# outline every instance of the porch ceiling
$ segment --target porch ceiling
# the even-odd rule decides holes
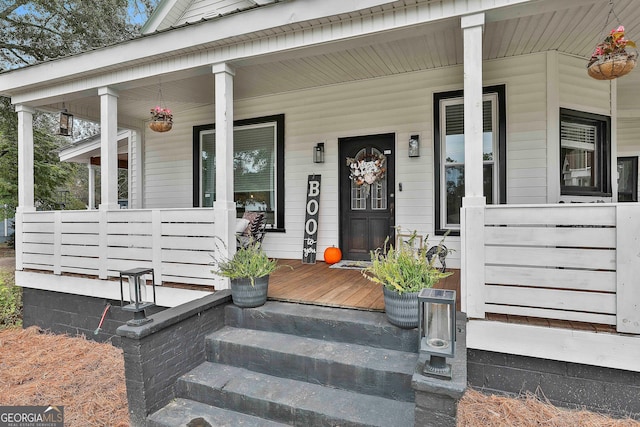
[[[242,99],[320,86],[435,68],[462,64],[463,52],[462,33],[458,19],[451,19],[387,33],[243,60],[236,63],[235,98]],[[609,29],[619,24],[613,15],[605,28],[609,8],[608,2],[601,0],[540,0],[489,12],[487,16],[483,45],[484,59],[489,60],[551,50],[588,58],[597,43]],[[213,99],[213,78],[207,68],[162,77],[163,100],[175,113],[211,103]],[[129,123],[147,119],[149,108],[158,102],[158,80],[154,79],[129,89],[120,89],[119,115]],[[617,0],[614,5],[617,15],[622,18],[629,39],[640,40],[640,11],[635,0]],[[95,119],[99,116],[99,102],[97,97],[74,100],[74,110],[79,115]],[[640,93],[640,73],[636,72],[619,80],[618,89]]]

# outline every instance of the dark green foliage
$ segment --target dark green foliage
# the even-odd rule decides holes
[[[17,0],[0,0],[0,31],[3,35],[0,39],[0,67],[7,69],[94,49],[129,39],[138,34],[140,26],[158,2],[158,0],[39,0],[32,1]]]
[[[15,326],[21,326],[22,312],[22,289],[14,285],[13,274],[5,270],[0,270],[0,329]]]

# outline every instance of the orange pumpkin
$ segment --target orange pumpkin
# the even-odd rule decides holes
[[[342,259],[342,253],[340,249],[332,246],[332,247],[327,248],[324,252],[324,261],[328,264],[334,264],[338,262]]]

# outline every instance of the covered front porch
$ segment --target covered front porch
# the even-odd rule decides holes
[[[593,0],[464,2],[419,0],[389,3],[369,1],[364,9],[348,14],[332,2],[333,16],[314,5],[302,23],[289,23],[279,17],[262,24],[260,8],[159,33],[120,46],[61,60],[44,83],[40,65],[4,77],[0,90],[10,91],[19,116],[20,174],[20,206],[17,216],[17,282],[24,286],[105,298],[120,296],[113,279],[118,271],[140,266],[154,268],[157,282],[224,288],[227,284],[210,273],[210,255],[219,250],[217,237],[232,254],[234,220],[242,208],[266,205],[271,219],[264,247],[273,258],[300,259],[304,234],[305,183],[309,174],[322,175],[317,252],[342,243],[345,227],[340,215],[347,209],[340,192],[346,161],[340,150],[343,141],[365,135],[389,135],[395,168],[387,207],[393,223],[436,239],[449,228],[450,266],[460,270],[460,306],[470,317],[468,345],[472,348],[638,371],[633,355],[640,354],[636,254],[640,252],[637,204],[618,204],[617,156],[640,156],[637,134],[640,115],[639,72],[611,82],[591,80],[584,68],[608,12]],[[55,112],[64,106],[79,117],[101,122],[102,205],[95,211],[37,212],[33,200],[32,115],[36,108]],[[329,270],[324,264],[304,266],[296,262],[294,272],[280,271],[274,277],[271,297],[326,304],[360,304],[380,310],[378,295],[362,284],[358,272]],[[256,200],[234,188],[234,131],[272,129],[269,157],[273,159],[269,195]],[[580,167],[562,161],[562,150],[596,151],[592,141],[563,141],[561,111],[598,116],[607,126],[608,137],[598,142],[599,164]],[[128,210],[119,210],[117,192],[118,129],[130,128]],[[160,89],[174,115],[172,131],[160,134],[148,130],[148,113]],[[616,3],[632,38],[640,34],[640,12],[627,0]],[[162,304],[176,305],[206,292],[163,287],[159,296]],[[576,188],[572,172],[598,171],[598,188]],[[448,157],[447,135],[464,140],[464,149]],[[236,33],[248,23],[260,22],[261,29],[246,35]],[[294,15],[295,2],[280,2],[271,6]],[[510,315],[538,320],[526,325],[509,323]],[[325,162],[314,163],[311,155],[321,143]],[[574,324],[608,325],[587,331],[570,327]],[[305,284],[292,286],[286,277],[308,277]],[[419,141],[419,156],[409,154],[409,141]],[[213,39],[210,23],[230,38]],[[485,151],[484,134],[490,134],[495,144]],[[491,120],[485,120],[485,101],[491,108]],[[104,58],[127,58],[113,64]]]

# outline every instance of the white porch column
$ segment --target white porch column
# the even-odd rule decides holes
[[[34,188],[34,151],[33,126],[33,116],[35,110],[24,105],[19,104],[14,107],[18,117],[18,207],[16,208],[15,223],[15,246],[16,270],[23,270],[23,253],[22,249],[23,243],[23,213],[35,211]]]
[[[461,24],[463,29],[464,49],[464,123],[465,145],[465,198],[474,197],[472,198],[483,197],[483,116],[482,103],[483,99],[482,86],[483,79],[482,68],[482,42],[484,19],[484,13],[462,17]]]
[[[88,170],[88,210],[92,210],[95,209],[95,166],[90,163],[87,164]]]
[[[34,152],[33,125],[33,115],[36,110],[21,104],[15,106],[18,118],[18,208],[22,211],[35,211],[34,196]]]
[[[100,118],[101,140],[101,199],[100,210],[114,210],[119,209],[118,200],[118,169],[117,146],[117,104],[118,92],[108,87],[102,87],[97,91],[100,98]]]
[[[236,72],[228,65],[224,63],[213,65],[212,69],[215,79],[215,96],[216,174],[215,178],[216,192],[216,198],[214,206],[216,228],[227,247],[229,256],[235,253],[235,231],[236,205],[234,199],[233,143],[233,78]]]
[[[465,194],[461,216],[461,294],[462,309],[470,317],[484,317],[484,211],[486,200],[483,194],[483,114],[482,103],[483,99],[482,48],[483,27],[485,20],[484,14],[462,16],[461,25],[463,31],[464,53],[464,113],[465,159],[464,169],[465,179]]]

